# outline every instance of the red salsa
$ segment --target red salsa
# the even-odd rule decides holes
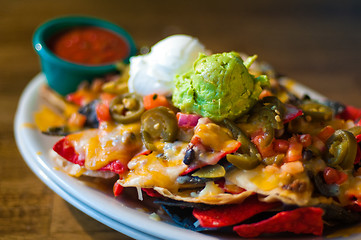
[[[126,42],[118,35],[112,32],[102,28],[89,26],[73,28],[59,33],[52,37],[47,44],[51,51],[61,58],[65,60],[81,64],[98,65],[110,63],[124,59],[129,53],[129,48]]]

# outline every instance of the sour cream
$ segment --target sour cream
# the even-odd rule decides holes
[[[190,69],[193,63],[198,57],[199,53],[205,53],[205,47],[195,38],[185,35],[173,35],[162,40],[152,47],[150,53],[143,55],[132,57],[130,60],[130,65],[128,87],[130,92],[135,92],[143,96],[154,93],[165,95],[171,95],[174,87],[173,78],[174,80],[175,75],[184,73]]]

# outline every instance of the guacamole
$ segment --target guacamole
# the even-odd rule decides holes
[[[233,120],[245,113],[256,103],[263,87],[269,84],[267,77],[263,75],[257,78],[250,74],[247,69],[252,63],[257,56],[250,58],[243,62],[239,54],[235,52],[221,53],[208,56],[201,54],[194,63],[192,69],[188,72],[184,74],[176,76],[175,81],[175,87],[172,100],[175,106],[179,108],[184,112],[198,114],[204,117],[207,117],[215,121],[220,121],[227,118]]]

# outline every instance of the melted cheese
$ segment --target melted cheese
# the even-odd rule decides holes
[[[216,184],[212,181],[208,181],[210,182],[207,182],[205,187],[204,188],[199,194],[198,196],[202,197],[205,196],[212,196],[217,195],[225,192],[224,191],[223,189],[222,189]]]
[[[169,189],[177,189],[178,185],[176,181],[177,177],[188,167],[183,162],[183,160],[187,143],[179,142],[173,143],[165,143],[163,148],[164,152],[155,151],[148,155],[140,155],[135,157],[129,162],[128,167],[130,170],[128,174],[119,182],[124,186],[132,186],[148,188],[155,187],[163,187]]]
[[[51,127],[55,127],[65,125],[66,121],[64,117],[56,113],[46,106],[45,105],[41,107],[41,109],[34,114],[34,120],[37,127],[40,131],[46,131]]]
[[[236,140],[233,139],[232,135],[229,130],[218,125],[214,123],[209,123],[205,124],[199,124],[195,129],[195,135],[199,137],[201,140],[203,145],[210,147],[212,150],[217,151],[222,151],[226,152],[230,151],[234,149],[234,144],[238,144]]]
[[[283,185],[290,183],[290,176],[279,171],[275,169],[273,171],[266,167],[260,165],[256,168],[251,170],[234,170],[226,174],[226,179],[236,185],[243,188],[263,195],[267,195],[272,197],[272,199],[277,199],[289,204],[305,205],[309,204],[311,200],[312,190],[311,184],[305,172],[294,177],[297,179],[303,180],[306,184],[306,190],[302,192],[296,192],[288,190],[282,189]]]
[[[70,135],[68,137],[78,154],[80,159],[85,159],[85,168],[92,170],[97,170],[105,166],[111,162],[117,160],[121,161],[122,164],[126,165],[136,152],[141,149],[142,145],[139,134],[140,129],[140,125],[138,122],[137,124],[119,125],[115,127],[107,127],[84,131]]]

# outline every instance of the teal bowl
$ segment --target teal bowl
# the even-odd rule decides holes
[[[54,19],[46,22],[37,28],[33,36],[33,46],[39,57],[42,71],[45,75],[49,86],[61,95],[65,95],[75,91],[80,83],[84,81],[90,81],[95,78],[103,76],[108,73],[116,72],[119,62],[129,63],[129,58],[136,54],[136,46],[131,36],[122,28],[110,22],[95,18],[79,16],[74,16],[72,17],[63,17]],[[51,37],[58,33],[75,27],[99,27],[113,32],[123,39],[128,48],[128,55],[123,59],[112,63],[100,65],[90,65],[71,62],[60,58],[51,51],[47,45],[47,43]]]

